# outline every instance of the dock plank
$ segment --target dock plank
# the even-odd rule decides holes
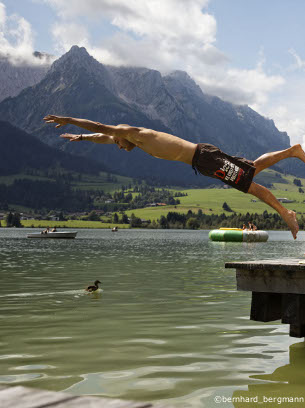
[[[282,270],[280,271],[265,269],[254,269],[250,270],[242,269],[237,269],[236,272],[237,290],[259,292],[305,294],[305,273],[302,271],[286,271]]]
[[[269,260],[240,262],[229,262],[225,263],[225,268],[235,268],[236,272],[237,290],[257,292],[289,293],[300,294],[305,294],[305,264],[300,264],[298,259],[282,259],[278,260]]]
[[[285,258],[281,258],[283,259],[271,260],[273,259],[255,261],[233,262],[225,262],[225,268],[230,268],[250,270],[256,269],[254,270],[264,269],[280,271],[282,270],[287,271],[296,271],[296,270],[305,272],[305,264],[299,262],[304,262],[304,258],[297,259]]]

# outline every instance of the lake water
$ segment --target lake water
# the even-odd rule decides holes
[[[106,230],[79,230],[76,240],[33,240],[25,238],[30,229],[0,229],[0,266],[1,270],[0,301],[0,384],[19,384],[44,389],[141,401],[157,401],[176,407],[262,407],[285,406],[293,408],[305,406],[305,402],[289,404],[275,402],[264,405],[252,403],[224,402],[231,397],[277,397],[282,396],[305,397],[305,349],[303,340],[288,337],[288,325],[249,321],[251,293],[236,291],[235,270],[224,269],[224,262],[237,260],[272,259],[285,257],[304,258],[305,246],[305,232],[299,233],[298,241],[294,242],[289,232],[271,232],[268,243],[215,243],[208,241],[208,231],[164,230],[120,230],[116,233]],[[82,289],[97,279],[101,280],[103,292],[89,295]]]

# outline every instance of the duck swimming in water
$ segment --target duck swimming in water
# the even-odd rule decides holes
[[[101,284],[102,283],[98,280],[97,279],[94,283],[94,285],[88,286],[85,290],[88,292],[94,292],[98,290],[99,288],[98,284]]]

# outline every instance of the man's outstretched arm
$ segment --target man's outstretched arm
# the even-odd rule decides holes
[[[69,133],[60,135],[60,137],[70,141],[71,142],[88,141],[100,144],[117,144],[120,149],[125,149],[126,151],[130,151],[136,146],[130,142],[125,139],[119,138],[113,137],[115,136],[110,136],[99,133],[89,134],[67,134]]]
[[[115,144],[114,138],[111,136],[105,135],[100,133],[86,134],[73,134],[68,133],[60,135],[60,137],[68,140],[72,142],[79,141],[90,141],[95,143],[104,144]]]
[[[48,115],[43,118],[48,123],[57,123],[56,128],[66,125],[71,124],[69,125],[74,125],[79,127],[93,132],[105,134],[111,136],[126,137],[130,131],[134,132],[142,128],[132,127],[128,125],[107,125],[85,119],[83,119],[68,117],[52,115]]]

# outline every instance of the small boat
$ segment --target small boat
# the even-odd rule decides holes
[[[231,242],[265,242],[268,240],[269,236],[267,232],[262,230],[251,231],[249,230],[244,230],[236,228],[220,228],[220,229],[209,231],[209,237],[212,241]]]
[[[27,235],[27,238],[32,238],[51,239],[73,239],[76,237],[77,233],[77,231],[65,232],[67,231],[63,232],[54,232],[42,233],[44,232],[38,233],[32,233]]]
[[[112,232],[117,232],[118,231],[118,227],[117,226],[112,228]]]

